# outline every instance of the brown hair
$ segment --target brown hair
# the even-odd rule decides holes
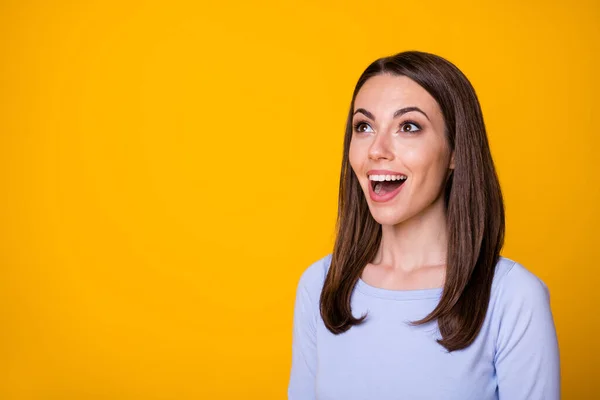
[[[454,153],[455,168],[447,182],[444,192],[448,232],[447,267],[443,293],[437,306],[430,314],[413,324],[418,325],[437,320],[442,339],[437,341],[449,351],[463,349],[474,341],[481,328],[487,311],[494,272],[504,240],[505,222],[502,194],[490,151],[481,109],[474,89],[464,74],[453,64],[441,57],[424,52],[408,51],[374,61],[361,75],[354,90],[346,126],[339,192],[336,238],[331,263],[320,297],[320,312],[326,327],[336,335],[364,322],[366,314],[358,319],[351,314],[351,295],[364,267],[373,260],[381,241],[381,226],[373,219],[358,181],[349,163],[349,150],[352,133],[352,116],[356,95],[366,81],[375,75],[388,74],[408,77],[424,88],[438,103],[444,116],[447,140]]]

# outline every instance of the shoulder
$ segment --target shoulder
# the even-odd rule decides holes
[[[553,321],[550,303],[550,295],[548,287],[539,277],[517,262],[502,256],[496,266],[490,301],[491,322],[499,331],[499,339],[513,335],[519,330],[525,331],[533,326],[537,326],[543,329],[551,329]]]
[[[310,288],[316,288],[320,289],[322,287],[330,265],[331,264],[332,254],[328,254],[322,258],[315,261],[311,264],[305,269],[300,277],[299,282],[299,286]]]
[[[537,276],[520,263],[505,257],[501,257],[496,265],[494,278],[492,286],[492,292],[506,301],[510,301],[510,299],[516,299],[532,301],[536,300],[538,301],[542,300],[547,301],[549,297],[549,291],[547,285]]]
[[[538,393],[533,398],[555,398],[560,391],[560,367],[558,343],[550,302],[548,287],[543,281],[520,264],[510,259],[502,258],[497,266],[497,282],[492,286],[491,331],[494,339],[494,361],[498,375],[499,388],[504,394],[522,392],[524,384],[531,385],[529,393]]]
[[[331,261],[332,255],[329,254],[324,257],[315,261],[306,268],[301,275],[298,282],[298,294],[302,293],[310,297],[311,301],[318,302],[319,298]]]

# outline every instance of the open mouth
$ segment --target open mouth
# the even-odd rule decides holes
[[[396,190],[407,180],[407,176],[403,175],[370,175],[369,180],[374,193],[379,196],[382,196],[388,193],[394,192]]]

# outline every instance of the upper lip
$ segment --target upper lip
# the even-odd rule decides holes
[[[407,176],[404,173],[395,171],[387,170],[369,170],[367,173],[368,176],[375,175],[402,175]]]

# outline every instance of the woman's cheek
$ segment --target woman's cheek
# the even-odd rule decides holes
[[[440,165],[444,164],[447,157],[445,149],[440,147],[438,143],[428,143],[424,142],[417,147],[407,148],[403,157],[408,168],[410,168],[412,173],[424,172],[432,169],[436,170],[440,168]]]
[[[409,170],[413,174],[417,173],[421,169],[423,165],[427,165],[428,159],[425,149],[417,148],[408,148],[403,150],[400,157],[402,162]]]
[[[355,143],[354,141],[350,143],[349,154],[349,160],[352,167],[355,171],[359,170],[368,157],[368,148],[362,143]]]

